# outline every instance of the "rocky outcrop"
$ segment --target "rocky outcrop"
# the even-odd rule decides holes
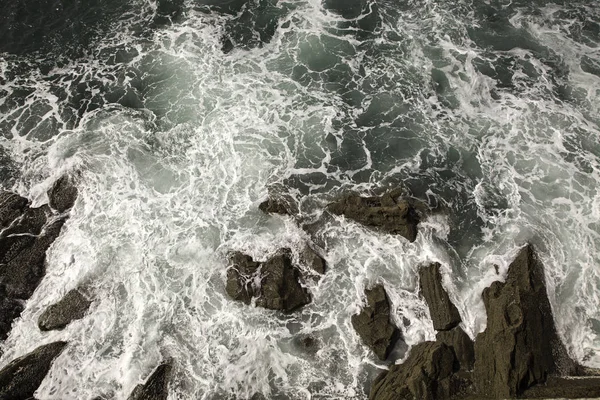
[[[543,268],[532,247],[527,245],[520,252],[509,268],[505,283],[496,281],[483,291],[483,299],[488,317],[486,330],[477,336],[475,346],[475,363],[474,376],[478,393],[490,398],[514,398],[532,386],[545,382],[550,375],[570,375],[577,372],[577,366],[569,357],[557,333],[550,304],[547,296]]]
[[[460,326],[438,332],[436,342],[426,342],[414,347],[403,365],[394,366],[373,384],[370,396],[372,400],[401,399],[459,399],[558,398],[600,398],[600,376],[579,376],[591,373],[574,362],[569,356],[557,333],[546,291],[543,268],[532,247],[528,245],[522,249],[509,268],[505,282],[495,282],[482,293],[488,319],[486,330],[478,335],[474,344]],[[425,285],[426,280],[421,277],[422,289],[430,307],[432,316],[437,313],[433,309],[442,305],[448,311],[446,295],[441,294],[439,266],[434,265],[423,272],[431,282]]]
[[[226,291],[231,298],[249,304],[254,300],[257,306],[269,309],[290,312],[309,303],[311,299],[310,295],[303,285],[304,279],[299,268],[293,265],[291,253],[288,249],[284,249],[264,262],[255,262],[251,257],[238,252],[234,253],[230,256],[230,266],[227,273]]]
[[[73,289],[66,294],[59,302],[50,306],[43,312],[39,318],[38,323],[40,330],[45,331],[60,329],[62,329],[74,320],[80,319],[84,317],[92,302],[86,298],[79,290]]]
[[[354,328],[365,345],[366,345],[382,360],[386,359],[401,336],[399,329],[392,322],[390,316],[390,303],[384,288],[381,284],[369,289],[365,289],[366,304],[359,314],[353,315],[351,321]]]
[[[11,327],[12,321],[19,316],[23,309],[23,301],[29,299],[45,275],[45,267],[46,251],[58,236],[66,220],[64,213],[74,204],[78,192],[72,185],[71,178],[60,178],[48,193],[50,203],[55,211],[47,205],[36,208],[29,208],[27,199],[13,193],[5,192],[0,192],[0,266],[0,312],[0,340],[5,339]]]
[[[171,362],[166,362],[157,367],[156,369],[144,384],[137,385],[127,400],[166,400],[168,396],[168,388],[172,367]]]
[[[387,233],[396,234],[403,236],[412,242],[416,240],[417,232],[417,226],[419,222],[419,216],[416,209],[410,200],[398,199],[400,192],[389,192],[380,197],[363,197],[353,194],[347,195],[335,202],[328,205],[327,209],[333,214],[337,215],[341,215],[369,227],[377,229]]]
[[[434,263],[420,268],[419,273],[421,290],[429,307],[432,320],[433,320],[434,329],[439,330],[449,330],[455,327],[461,322],[461,318],[457,309],[450,299],[442,284],[442,280],[440,272],[440,264]]]
[[[402,364],[392,366],[388,372],[384,372],[373,384],[369,399],[374,400],[389,400],[408,399],[431,400],[446,399],[459,393],[462,387],[462,383],[459,377],[453,374],[456,361],[453,351],[442,342],[423,342],[413,347],[406,361]]]
[[[28,354],[13,361],[0,371],[0,399],[7,400],[22,400],[32,398],[34,393],[40,385],[51,367],[54,360],[63,350],[67,344],[66,342],[54,342],[40,347]]]

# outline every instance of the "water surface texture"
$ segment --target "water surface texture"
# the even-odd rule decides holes
[[[0,366],[46,342],[70,340],[37,393],[38,399],[122,399],[166,357],[176,361],[169,399],[247,399],[259,392],[272,399],[366,399],[371,380],[384,367],[360,341],[349,320],[361,307],[364,288],[383,282],[393,304],[393,317],[409,346],[435,336],[428,309],[417,291],[417,266],[434,260],[444,264],[445,282],[471,337],[486,328],[481,290],[502,276],[518,248],[528,241],[536,244],[545,266],[549,293],[559,331],[573,357],[588,366],[600,368],[600,6],[594,1],[314,0],[186,1],[146,0],[22,0],[5,3],[0,21],[0,185],[44,205],[48,188],[62,173],[79,171],[79,198],[61,236],[49,249],[46,276],[2,347]],[[289,246],[296,255],[309,238],[321,246],[330,269],[320,282],[308,282],[314,302],[290,316],[233,302],[224,294],[228,252],[238,249],[261,261],[279,248]],[[427,203],[435,212],[422,222],[416,242],[374,232],[341,217],[320,219],[324,206],[342,192],[379,193],[394,186]],[[61,331],[41,333],[36,318],[69,290],[85,284],[97,294],[88,316]],[[265,215],[257,208],[270,189],[286,191],[299,202],[303,219],[317,222],[310,236],[289,218]],[[309,351],[300,342],[307,334],[316,338],[317,348]]]

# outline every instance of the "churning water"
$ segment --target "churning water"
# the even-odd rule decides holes
[[[122,399],[164,359],[176,361],[170,399],[246,399],[259,392],[272,399],[364,399],[373,376],[384,366],[360,342],[349,319],[360,308],[364,287],[383,282],[393,303],[393,317],[409,346],[435,336],[427,308],[417,292],[417,266],[428,261],[442,261],[445,282],[472,337],[486,327],[481,290],[505,272],[518,247],[529,241],[539,248],[558,327],[573,357],[587,365],[600,368],[600,6],[595,0],[490,0],[486,1],[386,0],[252,0],[242,9],[233,1],[96,1],[88,2],[12,2],[4,6],[0,67],[0,185],[43,205],[48,187],[65,171],[80,174],[79,198],[61,236],[49,250],[46,276],[3,346],[2,365],[44,343],[65,339],[71,343],[54,364],[36,396],[41,399]],[[240,249],[260,260],[285,245],[297,253],[308,239],[320,245],[330,268],[321,282],[308,282],[314,302],[290,316],[230,301],[224,291],[227,252]],[[340,193],[351,190],[366,194],[398,186],[436,210],[422,223],[416,243],[371,231],[343,218],[319,219],[324,206]],[[72,288],[86,286],[96,297],[88,316],[57,332],[43,333],[36,328],[38,315]],[[314,224],[310,236],[289,218],[263,215],[257,207],[270,189],[288,192],[299,202],[303,219]],[[303,348],[301,338],[315,337],[316,349]]]

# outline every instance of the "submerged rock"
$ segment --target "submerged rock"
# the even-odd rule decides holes
[[[32,352],[13,361],[0,371],[0,399],[7,400],[22,400],[32,398],[34,393],[40,385],[51,367],[54,360],[63,350],[67,344],[66,342],[55,342],[37,348]]]
[[[352,316],[351,321],[354,328],[365,345],[366,345],[382,360],[386,359],[401,336],[399,329],[392,322],[390,316],[390,303],[384,288],[381,284],[369,289],[364,290],[367,301],[365,306],[359,314]]]
[[[160,364],[144,384],[137,385],[127,400],[166,400],[168,396],[168,388],[172,367],[171,362]]]
[[[461,386],[460,380],[453,376],[455,361],[454,352],[442,342],[423,342],[413,347],[406,361],[402,364],[392,366],[389,371],[385,372],[377,378],[372,387],[369,399],[374,400],[395,400],[404,399],[435,400],[448,398],[460,392]]]
[[[75,185],[74,178],[69,175],[64,175],[56,181],[48,193],[49,199],[49,206],[60,213],[62,213],[72,208],[78,196],[78,190]]]
[[[47,331],[65,328],[70,322],[84,317],[92,302],[87,299],[79,290],[73,289],[66,294],[59,302],[50,306],[43,312],[39,318],[38,323],[40,330]]]
[[[397,199],[399,192],[389,192],[380,197],[363,197],[353,194],[348,195],[337,201],[328,205],[328,210],[335,215],[342,215],[357,222],[369,227],[378,229],[385,232],[393,234],[398,234],[406,238],[412,242],[416,240],[419,217],[417,211],[410,201],[402,199]]]
[[[226,291],[231,298],[250,304],[254,298],[257,306],[275,310],[290,312],[311,302],[310,293],[302,286],[303,278],[299,269],[293,265],[289,249],[285,249],[264,262],[254,262],[251,257],[238,252],[234,253],[230,258],[230,266],[227,272],[227,278]]]
[[[522,394],[526,389],[546,381],[549,375],[569,375],[577,372],[577,366],[570,358],[557,333],[550,304],[547,296],[543,268],[530,244],[521,250],[516,258],[510,265],[505,283],[495,282],[483,291],[483,299],[488,317],[486,330],[477,336],[475,344],[475,361],[474,376],[478,393],[493,398],[513,398]]]
[[[314,250],[307,244],[304,249],[300,254],[300,261],[309,268],[309,269],[317,274],[317,278],[325,274],[326,270],[326,263],[324,259]]]
[[[293,216],[299,214],[298,206],[291,197],[287,196],[271,196],[266,200],[259,205],[259,209],[265,213],[270,214],[276,214]]]
[[[434,263],[420,268],[419,273],[421,290],[429,307],[434,327],[437,331],[449,330],[455,327],[461,322],[461,318],[457,309],[450,299],[442,284],[442,278],[440,272],[440,263]]]

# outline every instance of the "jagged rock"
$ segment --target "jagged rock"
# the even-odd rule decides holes
[[[363,197],[353,194],[348,195],[337,201],[328,205],[328,210],[335,215],[344,215],[345,217],[372,228],[376,228],[382,231],[393,234],[398,234],[406,238],[412,242],[416,240],[419,217],[417,211],[410,201],[401,199],[397,200],[400,192],[389,192],[380,197]]]
[[[581,378],[563,377],[548,377],[547,381],[543,384],[538,385],[526,390],[521,397],[528,399],[548,399],[553,398],[584,399],[596,399],[600,398],[600,377],[585,377]]]
[[[13,232],[12,226],[9,230],[11,235],[15,231],[24,231],[19,233],[25,233],[39,236],[22,235],[9,237],[5,236],[0,238],[0,263],[4,265],[0,273],[0,279],[6,286],[6,292],[8,297],[26,300],[31,296],[45,274],[45,266],[46,252],[49,247],[59,235],[65,219],[58,219],[43,228],[43,232],[34,225],[18,225]],[[36,212],[40,209],[29,209],[28,211]]]
[[[369,397],[370,400],[396,400],[403,399],[436,400],[449,398],[460,392],[462,386],[460,380],[453,376],[455,361],[454,352],[442,342],[423,342],[413,347],[406,361],[402,364],[392,366],[389,371],[382,373],[373,384]]]
[[[23,309],[22,301],[29,299],[45,274],[46,251],[58,236],[66,220],[66,215],[57,216],[48,205],[36,208],[28,208],[26,199],[14,194],[6,192],[0,192],[0,222],[2,223],[0,231],[0,290],[0,340],[5,339],[11,327],[12,321],[19,316]],[[58,212],[63,212],[72,205],[77,194],[77,190],[71,184],[69,178],[60,178],[48,194],[51,203]]]
[[[354,328],[357,332],[364,344],[371,348],[374,353],[382,360],[386,359],[401,335],[399,330],[392,322],[390,318],[390,306],[388,297],[382,284],[369,289],[364,290],[367,301],[366,305],[359,314],[352,316],[351,321]]]
[[[28,203],[27,199],[24,198],[16,194],[10,192],[0,191],[0,230],[7,228],[13,221],[19,217],[24,213]]]
[[[298,206],[291,197],[287,196],[271,196],[259,205],[259,209],[265,213],[269,214],[274,213],[272,214],[288,215],[293,216],[299,214]]]
[[[74,179],[69,175],[64,175],[56,181],[48,193],[49,199],[49,204],[51,208],[61,213],[66,211],[73,207],[78,195],[78,190],[74,183]]]
[[[24,310],[24,306],[21,301],[6,296],[6,291],[4,285],[0,284],[0,340],[5,340],[10,330],[12,325],[12,321],[20,316],[21,312]]]
[[[55,342],[37,348],[32,352],[13,361],[0,371],[0,399],[5,400],[23,400],[31,398],[42,382],[51,367],[54,360],[63,350],[67,344],[66,342]]]
[[[254,298],[256,305],[265,308],[290,312],[311,302],[311,296],[302,285],[303,279],[299,269],[293,265],[290,251],[285,249],[266,261],[261,263],[253,261],[251,257],[238,252],[234,253],[230,258],[230,266],[227,272],[227,278],[226,291],[231,298],[249,304]]]
[[[326,262],[317,252],[313,250],[310,246],[306,245],[304,249],[300,254],[300,261],[309,268],[313,271],[319,275],[324,275],[326,270]]]
[[[436,340],[445,344],[451,348],[454,351],[456,360],[458,364],[455,369],[462,369],[468,371],[472,371],[474,364],[474,342],[464,331],[460,326],[458,326],[448,331],[441,331],[437,333]]]
[[[43,312],[39,318],[38,323],[40,330],[47,331],[65,328],[70,322],[84,317],[91,304],[91,303],[78,289],[73,289],[66,294],[59,302],[50,306]]]
[[[137,385],[127,400],[166,400],[168,396],[168,388],[172,367],[171,362],[160,364],[144,384]]]
[[[509,268],[505,283],[495,282],[483,291],[483,299],[488,317],[486,330],[477,336],[475,344],[475,360],[474,375],[476,387],[480,395],[493,398],[515,398],[534,385],[545,382],[548,376],[556,374],[569,375],[577,372],[578,366],[569,357],[556,331],[551,308],[546,291],[543,268],[534,251],[533,247],[529,245],[522,249]]]
[[[449,330],[455,327],[461,322],[461,318],[457,309],[450,299],[441,282],[440,265],[438,262],[427,266],[421,267],[419,271],[421,290],[429,307],[434,327],[437,331],[444,330]]]

